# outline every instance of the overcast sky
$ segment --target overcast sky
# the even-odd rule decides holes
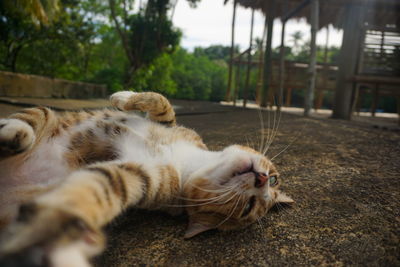
[[[181,45],[190,50],[197,46],[207,46],[215,44],[230,45],[231,39],[231,26],[233,5],[231,0],[225,7],[222,0],[203,0],[198,4],[197,8],[190,8],[186,0],[179,0],[175,12],[173,20],[175,26],[179,27],[183,32],[183,39]],[[241,49],[249,46],[251,10],[238,6],[236,20],[235,42],[240,45]],[[285,39],[287,45],[292,45],[290,36],[293,32],[301,30],[304,34],[304,40],[310,39],[310,27],[302,20],[292,20],[287,23]],[[264,25],[264,18],[260,12],[256,12],[254,28],[254,37],[261,37]],[[342,35],[341,31],[337,31],[330,27],[329,45],[341,46]],[[280,40],[281,24],[279,20],[275,20],[274,26],[273,43],[273,47],[279,46]],[[322,29],[317,36],[317,44],[325,45],[326,35],[326,30]]]

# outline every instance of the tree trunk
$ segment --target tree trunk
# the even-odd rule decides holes
[[[237,0],[234,0],[233,13],[232,20],[231,39],[231,43],[230,58],[228,76],[228,81],[225,99],[226,101],[230,101],[231,95],[232,75],[233,62],[234,50],[234,46],[235,28],[236,10],[237,4]]]
[[[344,12],[344,20],[343,22],[344,28],[342,45],[339,57],[339,70],[337,76],[337,81],[333,109],[333,113],[332,117],[335,118],[350,119],[351,113],[351,101],[353,84],[348,81],[355,74],[357,61],[358,51],[360,47],[360,43],[359,42],[363,29],[362,25],[364,21],[364,6],[353,4],[346,4]]]
[[[246,79],[243,97],[243,107],[246,107],[248,95],[249,85],[250,74],[251,66],[251,56],[252,46],[253,34],[254,16],[254,9],[252,9],[251,20],[250,40],[247,62],[248,62],[247,68]]]
[[[266,19],[268,26],[266,47],[264,57],[264,66],[263,85],[263,89],[261,95],[261,101],[260,105],[263,107],[267,107],[268,97],[268,92],[270,89],[270,85],[271,81],[270,81],[272,74],[272,42],[273,26],[274,18],[275,0],[271,0],[271,8],[267,14],[266,15]]]
[[[304,110],[304,116],[309,117],[313,104],[314,98],[314,93],[316,78],[316,49],[317,51],[316,42],[316,37],[319,25],[319,0],[312,0],[311,5],[311,51],[309,68],[308,72],[309,76],[308,87],[305,95]]]

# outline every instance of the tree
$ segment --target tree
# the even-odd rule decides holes
[[[59,0],[2,0],[1,6],[3,10],[7,10],[9,14],[22,20],[28,20],[37,26],[43,25],[47,25],[54,20],[59,10]]]
[[[85,79],[88,74],[88,69],[90,58],[90,52],[95,35],[95,25],[93,21],[85,15],[85,11],[80,2],[68,0],[63,0],[57,19],[50,25],[43,25],[38,27],[30,21],[30,18],[22,18],[14,15],[7,10],[0,9],[3,19],[0,20],[0,32],[1,36],[0,47],[1,60],[0,63],[0,68],[11,71],[16,71],[77,80]]]
[[[133,84],[132,79],[135,75],[134,74],[142,68],[146,68],[155,60],[164,53],[172,53],[179,43],[181,35],[180,31],[174,28],[172,22],[167,15],[172,6],[169,0],[148,0],[146,6],[140,10],[137,14],[130,14],[134,0],[108,0],[110,16],[121,39],[122,44],[128,60],[129,65],[126,72],[125,86],[129,87]],[[186,0],[194,7],[201,0]]]
[[[294,49],[296,53],[299,52],[298,49],[300,44],[300,40],[301,42],[304,36],[303,32],[299,31],[298,31],[294,32],[294,33],[289,36],[291,36],[291,40],[293,43]]]
[[[194,55],[197,56],[205,56],[212,60],[222,59],[224,60],[228,60],[229,58],[230,52],[230,48],[229,46],[217,45],[212,45],[210,46],[205,48],[201,47],[196,47],[194,50]],[[239,52],[239,47],[235,47],[236,52]]]

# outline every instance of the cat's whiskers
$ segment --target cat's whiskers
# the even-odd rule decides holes
[[[244,191],[238,191],[232,190],[230,191],[225,193],[221,195],[207,199],[199,200],[201,199],[188,199],[188,201],[202,201],[204,202],[193,204],[184,204],[168,205],[166,206],[173,207],[186,207],[201,206],[211,204],[220,205],[225,204],[232,200],[235,196],[243,192]],[[219,202],[217,201],[221,200],[226,197],[230,195],[228,194],[233,194],[228,199],[223,201],[224,202]],[[237,188],[240,186],[236,186]]]
[[[180,196],[175,196],[175,198],[183,200],[192,201],[194,202],[199,201],[197,202],[209,201],[209,200],[221,198],[221,196],[230,195],[228,194],[232,192],[230,191],[225,192],[224,194],[215,196],[214,197],[206,198],[200,199],[202,198],[195,198],[197,199],[192,198],[188,198]]]
[[[264,120],[262,114],[261,108],[257,109],[260,121],[261,126],[260,133],[260,142],[258,151],[261,153],[261,151],[264,145]]]
[[[304,124],[300,131],[298,133],[287,146],[278,153],[275,155],[270,159],[271,161],[277,157],[285,151],[296,141],[297,141],[297,140],[302,133],[302,132],[304,129],[306,125],[307,124]]]
[[[239,203],[242,199],[245,196],[241,195],[240,195],[237,200],[234,206],[228,216],[222,221],[217,225],[214,227],[218,228],[220,226],[232,217]]]
[[[281,203],[280,203],[279,202],[275,203],[275,204],[277,208],[279,213],[291,214],[290,213]]]
[[[282,112],[283,111],[279,110],[279,114],[277,123],[275,128],[275,123],[276,113],[278,113],[278,109],[276,109],[276,111],[274,113],[274,125],[272,130],[271,137],[269,140],[268,144],[264,149],[262,153],[263,155],[267,155],[266,154],[270,146],[274,140],[278,131],[281,120],[281,116]]]
[[[239,185],[222,186],[222,188],[220,189],[215,189],[217,190],[212,189],[208,189],[199,187],[194,184],[191,184],[191,186],[197,189],[205,192],[214,193],[220,193],[229,191],[238,186]]]
[[[264,225],[262,223],[260,218],[257,218],[257,226],[261,232],[262,231],[264,230]]]

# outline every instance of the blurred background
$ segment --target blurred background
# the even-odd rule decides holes
[[[333,110],[333,117],[349,119],[353,113],[374,116],[378,113],[398,113],[400,64],[399,3],[395,0],[308,1],[292,0],[219,0],[12,0],[1,0],[0,8],[0,96],[5,97],[96,98],[102,98],[111,93],[119,90],[156,91],[177,99],[220,101],[236,104],[255,104],[305,108],[304,115],[309,115],[312,110]]]
[[[107,251],[95,261],[98,266],[400,266],[400,160],[400,0],[48,0],[0,0],[0,118],[26,107],[45,105],[58,111],[101,108],[110,106],[107,97],[118,90],[155,91],[167,95],[175,107],[178,123],[197,131],[211,150],[220,150],[233,143],[257,147],[263,139],[271,145],[266,154],[278,167],[283,181],[282,190],[295,199],[296,203],[292,209],[269,213],[259,224],[234,232],[210,232],[190,240],[182,240],[187,218],[172,218],[161,213],[132,210],[106,228],[109,235]]]

